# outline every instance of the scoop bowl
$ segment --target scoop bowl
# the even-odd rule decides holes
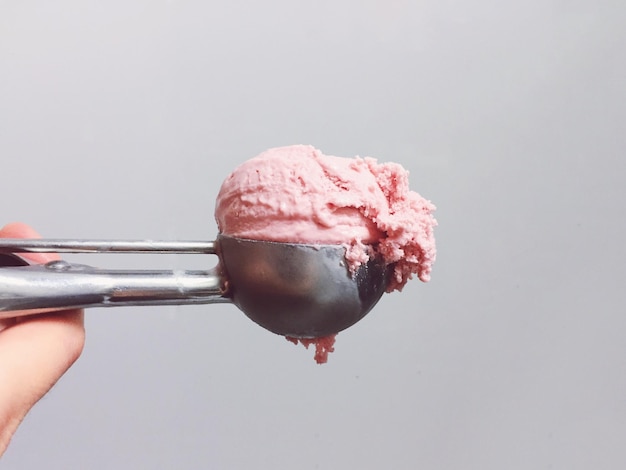
[[[340,245],[315,245],[249,240],[219,235],[217,249],[227,281],[226,289],[233,302],[252,320],[264,328],[281,335],[303,338],[321,337],[337,333],[351,326],[360,320],[371,310],[381,297],[388,283],[389,269],[380,259],[373,257],[366,263],[361,265],[354,274],[350,273],[345,258],[346,248]]]

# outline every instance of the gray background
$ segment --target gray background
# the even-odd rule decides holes
[[[329,155],[367,155],[402,163],[411,173],[412,187],[437,204],[439,255],[430,284],[411,282],[401,294],[387,295],[370,316],[338,337],[336,351],[325,366],[315,365],[311,353],[257,327],[230,305],[90,310],[87,315],[88,340],[82,359],[26,419],[0,465],[9,469],[132,469],[136,468],[289,469],[617,469],[626,466],[625,222],[626,8],[622,1],[339,1],[133,1],[0,2],[0,150],[2,157],[1,220],[25,220],[49,237],[211,239],[216,235],[213,204],[221,181],[238,164],[271,146],[310,142]],[[109,256],[69,257],[103,267],[193,268],[215,264],[214,258]]]

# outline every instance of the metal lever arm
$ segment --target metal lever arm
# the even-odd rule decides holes
[[[180,254],[184,253],[193,254],[215,254],[215,241],[176,241],[142,240],[81,240],[59,239],[0,239],[0,253],[22,253],[29,252],[33,253],[44,252],[69,253],[173,253]]]
[[[108,270],[60,261],[54,261],[44,265],[0,267],[0,318],[13,317],[30,314],[41,313],[73,308],[149,305],[172,305],[217,303],[230,302],[218,267],[208,271]]]

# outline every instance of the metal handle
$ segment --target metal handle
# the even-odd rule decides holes
[[[78,264],[71,264],[65,261],[54,261],[44,265],[0,267],[0,318],[13,317],[31,314],[49,312],[72,308],[150,305],[173,305],[219,303],[230,302],[219,266],[209,271],[186,271],[116,270],[100,269]]]
[[[132,240],[80,240],[58,239],[0,239],[0,253],[23,253],[27,252],[34,253],[50,252],[63,253],[165,253],[188,254],[216,254],[214,241],[174,241]]]

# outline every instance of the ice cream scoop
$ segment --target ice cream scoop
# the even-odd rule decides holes
[[[216,200],[215,217],[219,232],[226,236],[283,243],[328,244],[345,248],[345,259],[350,271],[358,276],[362,266],[377,265],[385,274],[385,292],[400,291],[413,276],[427,283],[436,255],[434,228],[437,223],[433,215],[435,207],[431,202],[409,188],[408,172],[399,163],[379,163],[375,158],[349,158],[326,155],[311,145],[291,145],[269,149],[239,165],[222,183]],[[296,344],[300,343],[306,347],[315,346],[315,360],[319,363],[326,362],[328,354],[334,350],[334,334],[326,335],[327,331],[316,331],[311,338],[286,338]],[[292,302],[288,298],[276,296],[276,302]],[[342,316],[338,308],[336,314]]]
[[[104,306],[205,304],[232,302],[256,323],[277,334],[298,338],[312,338],[334,334],[354,324],[364,317],[378,301],[386,289],[391,267],[375,256],[353,273],[348,269],[345,257],[346,249],[339,245],[311,245],[251,240],[220,235],[215,242],[188,242],[14,239],[0,239],[0,318],[56,311],[66,309]],[[28,252],[90,253],[197,253],[217,255],[219,260],[214,269],[203,271],[109,270],[59,260],[42,265],[32,265],[15,253]]]

